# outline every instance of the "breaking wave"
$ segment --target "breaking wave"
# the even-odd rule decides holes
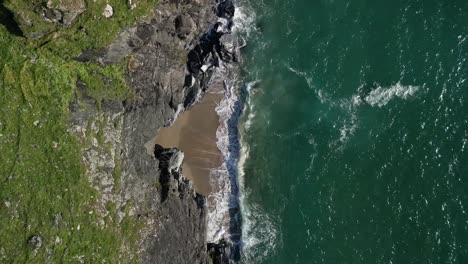
[[[250,201],[249,200],[250,191],[245,184],[245,179],[244,166],[249,157],[249,146],[247,142],[243,140],[243,134],[248,132],[256,116],[253,103],[250,98],[255,92],[254,88],[258,81],[246,83],[247,98],[244,110],[247,119],[241,123],[240,143],[241,147],[238,165],[238,174],[240,193],[239,199],[242,211],[242,259],[244,263],[256,263],[261,262],[264,256],[269,256],[278,249],[281,243],[281,233],[278,229],[278,219],[274,219],[259,205]]]
[[[216,243],[222,239],[230,241],[233,245],[233,249],[241,254],[243,262],[254,263],[259,260],[257,251],[260,246],[267,254],[276,250],[279,233],[276,229],[275,221],[257,205],[249,203],[247,191],[244,185],[244,164],[248,157],[248,144],[242,141],[242,137],[239,132],[239,120],[244,112],[251,104],[250,97],[253,93],[257,82],[244,82],[235,66],[224,64],[217,70],[214,80],[224,80],[224,97],[216,108],[220,120],[220,124],[217,130],[217,145],[225,158],[221,167],[211,172],[210,178],[212,191],[208,197],[208,218],[207,241]],[[233,19],[234,23],[232,30],[236,44],[228,43],[226,45],[240,49],[246,45],[248,40],[254,37],[256,30],[254,25],[256,18],[252,8],[244,1],[237,1],[235,15]],[[242,124],[243,128],[248,128],[252,123],[255,117],[255,111],[249,111],[246,115],[246,120]],[[242,61],[241,55],[238,60]]]
[[[238,65],[222,64],[215,74],[213,80],[217,81],[224,80],[223,84],[224,88],[224,97],[216,108],[220,123],[216,133],[217,139],[217,145],[224,157],[224,161],[221,167],[211,172],[210,178],[212,191],[208,197],[208,218],[207,241],[216,243],[223,239],[229,241],[233,244],[233,250],[238,251],[241,246],[241,227],[240,212],[238,179],[239,175],[239,164],[241,148],[239,140],[238,129],[238,125],[244,106],[242,95],[242,82],[240,79]],[[244,7],[236,5],[236,11],[233,20],[233,25],[232,32],[234,37],[225,45],[238,55],[239,49],[246,45],[246,40],[251,32],[250,30],[255,18],[249,10]]]

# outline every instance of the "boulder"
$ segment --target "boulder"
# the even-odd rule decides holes
[[[193,20],[189,17],[191,16],[182,15],[180,15],[176,17],[174,22],[175,24],[175,28],[177,33],[180,38],[184,38],[193,31]]]
[[[111,5],[107,4],[104,9],[103,14],[103,15],[105,18],[109,18],[113,16],[113,7]]]
[[[27,244],[34,252],[36,254],[41,247],[43,243],[43,240],[41,236],[37,235],[33,235],[28,239]]]
[[[86,5],[84,0],[48,0],[46,7],[43,11],[44,17],[51,20],[53,22],[61,24],[67,26],[71,25],[76,18],[86,10]]]
[[[86,10],[86,4],[85,0],[51,0],[33,1],[3,0],[2,3],[5,8],[12,14],[14,21],[19,30],[15,30],[28,38],[40,38],[56,30],[57,25],[62,26],[70,26],[76,19],[76,18]]]

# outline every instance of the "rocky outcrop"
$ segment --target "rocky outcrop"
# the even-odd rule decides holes
[[[179,112],[188,108],[200,98],[210,82],[215,69],[220,63],[234,61],[236,57],[221,44],[222,36],[230,32],[234,7],[231,1],[198,0],[194,1],[166,0],[159,3],[154,12],[154,17],[149,21],[128,29],[121,33],[111,45],[101,50],[88,50],[75,59],[82,62],[91,61],[104,65],[117,64],[127,57],[128,83],[136,96],[123,102],[116,100],[106,100],[99,102],[86,95],[86,88],[80,83],[76,101],[70,105],[72,130],[88,144],[84,151],[83,159],[88,169],[88,175],[93,185],[102,195],[101,214],[107,215],[105,204],[112,200],[122,216],[127,215],[145,223],[146,228],[142,232],[142,244],[138,253],[143,263],[207,263],[212,259],[216,263],[229,263],[231,255],[229,243],[222,241],[218,244],[209,244],[207,249],[206,236],[206,209],[204,197],[195,193],[190,182],[185,179],[180,167],[184,154],[176,149],[166,149],[156,145],[153,153],[148,153],[144,145],[153,138],[158,129],[171,123]],[[130,203],[132,207],[128,213],[124,210]]]
[[[55,23],[61,24],[67,26],[71,25],[74,20],[82,13],[86,10],[86,5],[84,0],[60,0],[58,1],[48,0],[42,10],[42,14],[46,20],[49,20]]]
[[[52,0],[30,1],[5,0],[0,2],[2,8],[6,7],[13,15],[13,21],[10,21],[21,30],[14,32],[19,35],[23,35],[29,38],[40,38],[54,31],[56,25],[67,27],[71,25],[86,9],[86,4],[85,0]]]
[[[231,251],[232,245],[225,241],[226,240],[222,240],[217,243],[208,243],[207,246],[207,251],[210,258],[213,264],[227,264],[232,262],[233,258],[231,257],[232,255]]]
[[[135,253],[126,241],[122,242],[122,251],[132,250],[132,254],[120,254],[128,258],[119,260],[126,263],[139,257],[144,263],[209,263],[209,255],[214,259],[226,260],[227,250],[211,244],[208,255],[206,239],[206,209],[204,197],[195,193],[190,182],[185,179],[180,167],[184,154],[175,149],[165,149],[159,146],[148,152],[144,145],[153,138],[158,129],[171,123],[180,111],[187,109],[200,98],[210,82],[217,66],[236,59],[222,44],[221,38],[229,31],[232,24],[229,19],[234,11],[231,1],[213,0],[159,0],[153,17],[120,33],[112,44],[99,50],[86,50],[70,64],[77,66],[81,62],[94,62],[103,66],[126,63],[126,79],[133,96],[125,100],[111,99],[122,95],[118,92],[126,89],[122,84],[120,67],[117,74],[120,81],[117,88],[110,75],[101,74],[95,64],[89,64],[90,74],[100,81],[94,83],[77,80],[74,100],[69,105],[69,131],[76,135],[82,151],[82,162],[87,178],[97,194],[90,203],[92,207],[93,223],[103,227],[110,222],[120,227],[129,222],[139,222],[143,227],[135,237],[142,237],[138,249]],[[100,34],[86,35],[90,26],[82,27],[84,20],[93,22],[92,26],[103,26],[96,32],[105,34],[107,22],[113,22],[122,16],[121,7],[113,2],[114,8],[105,1],[65,0],[0,0],[0,23],[5,24],[10,32],[30,38],[40,38],[48,35],[43,44],[53,42],[68,34],[83,34],[94,41]],[[41,233],[28,238],[27,245],[33,250],[44,249],[49,238]],[[142,8],[151,1],[127,0],[128,8]],[[66,81],[78,78],[87,79],[79,74]],[[106,92],[114,89],[118,91],[109,96]],[[82,47],[73,47],[73,54]],[[65,46],[56,47],[51,54]],[[34,121],[34,126],[40,126],[39,121]],[[37,58],[33,57],[30,63],[35,63]],[[56,148],[58,143],[54,141],[52,146]],[[105,94],[96,95],[96,90]],[[63,218],[59,214],[54,220]],[[135,19],[131,17],[126,23]]]
[[[142,259],[144,263],[208,263],[209,259],[206,250],[205,230],[206,226],[204,221],[206,213],[206,209],[204,205],[204,197],[194,193],[191,183],[181,175],[181,165],[184,154],[176,149],[165,149],[158,145],[155,146],[154,154],[159,163],[158,166],[160,172],[159,179],[161,186],[162,208],[161,212],[162,216],[159,223],[159,227],[155,231],[154,236],[149,236],[144,242],[144,246],[147,250]]]

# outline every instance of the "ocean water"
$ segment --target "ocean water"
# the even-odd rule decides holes
[[[239,164],[240,197],[242,217],[242,263],[468,263],[468,0],[238,0],[239,35],[247,44],[242,49],[242,86],[247,95],[239,126],[241,153]]]

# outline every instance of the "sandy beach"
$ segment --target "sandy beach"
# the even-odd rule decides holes
[[[215,110],[216,107],[223,97],[223,93],[218,92],[221,89],[214,89],[205,94],[200,102],[196,103],[192,108],[180,114],[172,126],[161,129],[155,139],[149,145],[155,143],[167,148],[170,147],[175,147],[183,151],[185,155],[183,166],[183,173],[185,177],[193,181],[195,190],[201,194],[206,195],[210,193],[211,189],[209,177],[211,169],[219,167],[222,163],[223,157],[216,144],[217,140],[216,135],[216,131],[219,125],[219,118]]]

